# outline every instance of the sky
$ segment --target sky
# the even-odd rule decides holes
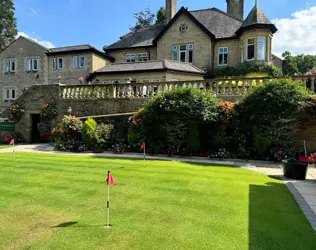
[[[58,47],[83,44],[90,44],[100,49],[105,45],[110,45],[119,39],[119,37],[129,32],[129,27],[136,23],[132,14],[143,10],[149,7],[155,14],[159,7],[165,5],[165,0],[64,0],[13,0],[16,8],[16,15],[19,34],[26,36],[37,41],[47,47]],[[316,0],[258,0],[260,7],[269,19],[276,25],[279,30],[275,35],[274,39],[273,50],[274,54],[281,55],[285,50],[289,50],[294,54],[316,54]],[[178,0],[178,10],[182,6],[187,7],[192,10],[216,7],[226,12],[226,0]],[[245,0],[245,19],[255,3],[255,0]]]

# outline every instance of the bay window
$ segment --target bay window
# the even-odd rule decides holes
[[[218,50],[219,53],[218,54],[219,58],[218,56],[218,64],[219,66],[223,66],[228,65],[228,47],[220,47]]]
[[[255,38],[251,38],[247,40],[247,59],[248,61],[256,59],[255,58]]]
[[[257,60],[264,61],[266,60],[266,37],[257,37]]]
[[[178,45],[172,45],[172,59],[173,61],[177,61],[191,63],[193,62],[193,55],[194,45],[192,44],[182,44]]]

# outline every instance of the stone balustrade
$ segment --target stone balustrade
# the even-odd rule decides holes
[[[254,87],[274,79],[269,77],[263,78],[246,78],[218,79],[220,78],[192,81],[161,82],[141,83],[109,84],[62,85],[60,85],[60,99],[96,99],[119,98],[150,98],[155,96],[160,93],[179,87],[192,87],[200,90],[209,92],[219,97],[240,97],[252,91]],[[293,80],[300,81],[303,86],[308,87],[311,91],[315,91],[314,84],[308,84],[309,79],[313,82],[315,82],[315,77],[299,76],[301,77],[293,77]],[[282,78],[273,78],[277,80]]]

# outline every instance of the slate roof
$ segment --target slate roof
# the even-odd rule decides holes
[[[104,74],[132,72],[134,73],[137,72],[142,72],[151,71],[149,72],[158,71],[172,71],[188,73],[204,75],[206,72],[191,64],[164,59],[164,60],[149,61],[145,62],[123,63],[116,63],[109,65],[106,66],[96,71],[95,74]]]
[[[226,38],[235,36],[235,32],[239,29],[242,24],[243,23],[239,20],[216,8],[212,8],[210,9],[198,10],[189,12],[204,26],[213,34],[215,35],[216,39]]]
[[[262,28],[269,28],[274,34],[277,30],[277,29],[274,24],[271,23],[264,13],[260,8],[258,4],[256,4],[250,12],[249,14],[238,31],[236,32],[239,34],[243,32],[245,30],[253,27],[253,28],[257,27]]]
[[[155,25],[137,30],[135,32],[131,32],[121,37],[121,39],[113,44],[104,48],[104,50],[108,50],[125,48],[151,46],[153,45],[153,41],[157,36],[163,29],[165,26],[164,24],[162,25]]]
[[[54,48],[48,49],[46,53],[49,55],[60,54],[65,54],[79,52],[77,53],[84,52],[88,52],[90,51],[95,53],[103,57],[108,59],[113,62],[114,60],[114,58],[112,56],[108,55],[107,54],[88,44],[86,44],[82,45],[70,46]]]
[[[131,32],[124,36],[118,41],[110,46],[104,47],[105,51],[109,50],[109,51],[117,49],[153,46],[175,21],[181,14],[185,14],[205,32],[212,39],[236,38],[244,31],[250,28],[256,27],[263,28],[269,28],[273,33],[277,31],[276,27],[269,21],[261,9],[256,5],[252,10],[244,22],[241,21],[223,11],[216,8],[205,9],[192,11],[188,11],[186,8],[182,7],[167,25],[155,25],[145,28],[140,29],[134,32]]]

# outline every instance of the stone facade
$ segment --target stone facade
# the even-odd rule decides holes
[[[151,60],[157,60],[157,48],[155,47],[145,47],[143,48],[133,48],[116,50],[111,52],[111,57],[112,55],[115,59],[115,63],[127,62],[126,61],[126,55],[128,54],[132,54],[147,53],[149,62]]]
[[[215,43],[214,48],[214,63],[213,61],[214,68],[232,67],[236,67],[240,65],[241,60],[240,59],[240,43],[239,39],[229,39],[225,40],[220,40]],[[219,65],[219,49],[221,48],[228,48],[228,64],[223,66]]]
[[[172,60],[172,45],[193,44],[193,64],[203,70],[207,70],[212,67],[212,42],[209,36],[189,18],[183,14],[177,18],[173,24],[159,40],[157,44],[157,59],[168,59]],[[184,32],[179,32],[179,26],[183,24],[188,25],[188,29]]]
[[[25,89],[35,84],[48,84],[48,79],[47,64],[46,49],[40,45],[30,40],[23,37],[19,37],[19,38],[0,54],[0,66],[1,64],[0,73],[0,112],[11,104],[23,93]],[[6,62],[10,60],[11,61],[15,61],[15,72],[6,72]],[[28,70],[28,59],[37,59],[37,70]],[[9,96],[7,96],[7,91],[9,91]]]

